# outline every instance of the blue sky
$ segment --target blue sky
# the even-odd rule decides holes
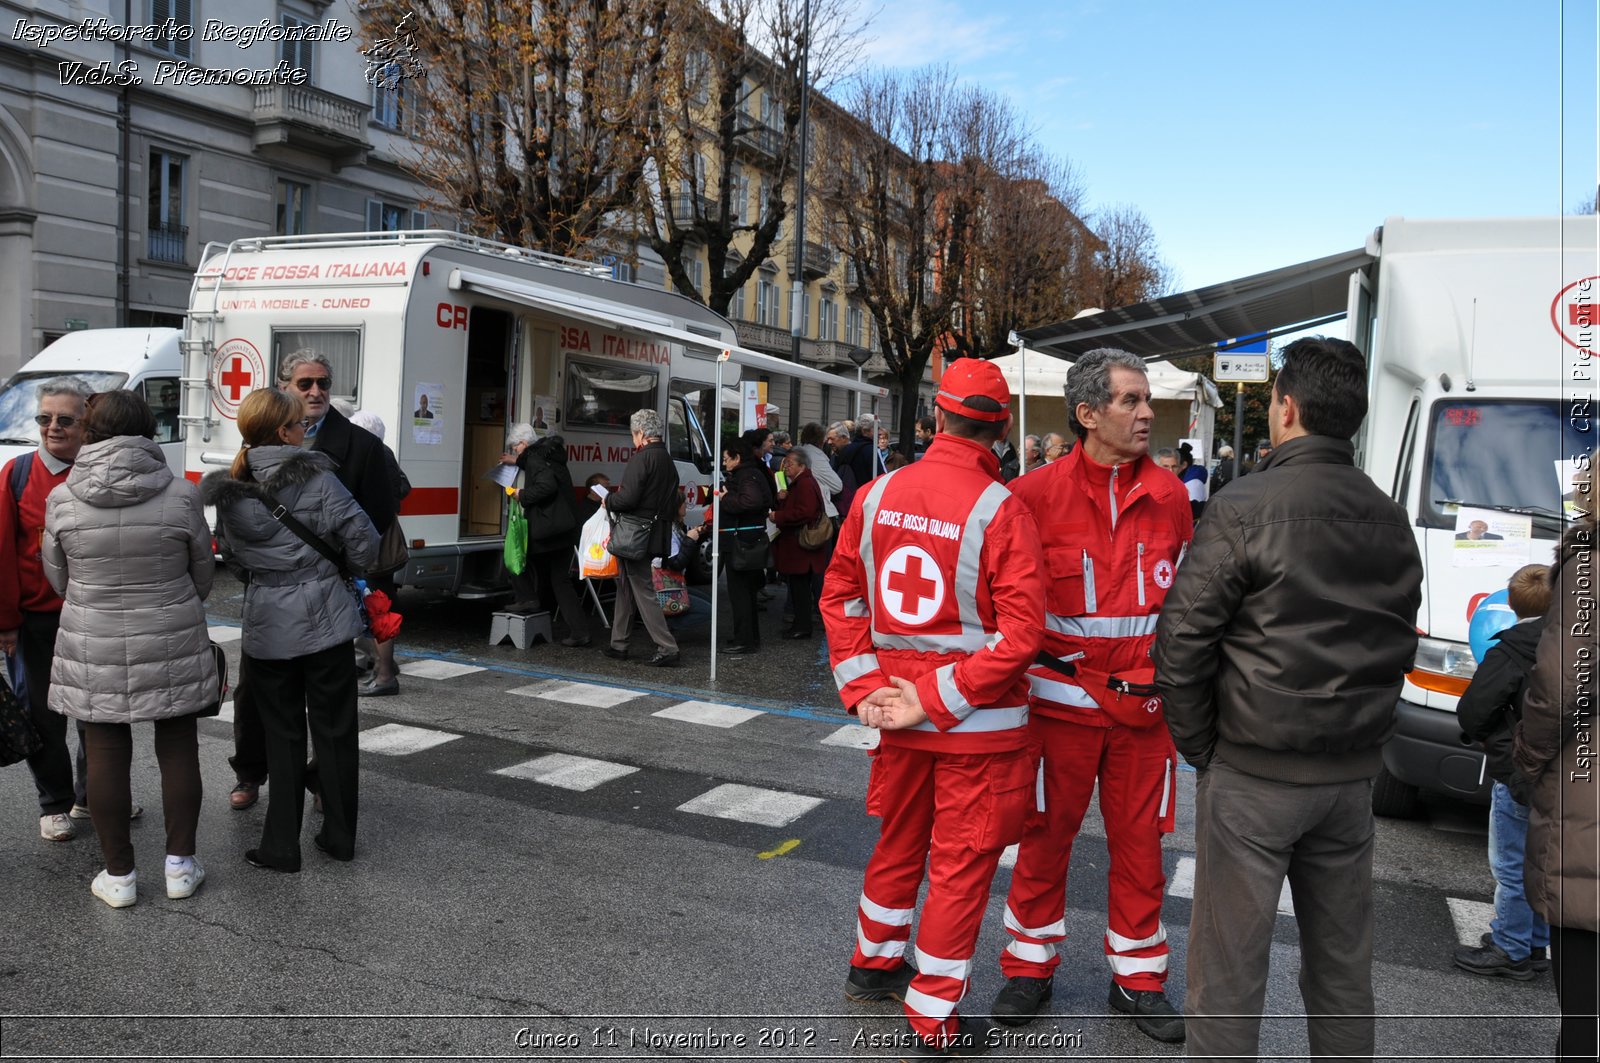
[[[861,0],[876,11],[865,58],[874,65],[900,67],[946,62],[965,78],[1011,97],[1045,148],[1078,166],[1090,210],[1131,202],[1148,216],[1181,291],[1357,247],[1389,215],[1428,218],[1554,214],[1569,211],[1593,193],[1596,181],[1596,5],[1594,0],[1456,3],[1354,0],[1322,5],[1240,0],[1204,3],[1017,0]]]

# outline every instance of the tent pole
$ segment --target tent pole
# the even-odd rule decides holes
[[[713,470],[712,475],[712,559],[710,649],[708,681],[715,684],[717,665],[719,600],[718,585],[720,570],[720,515],[722,438],[721,434],[722,416],[721,405],[724,363],[732,353],[725,350],[717,360],[716,367]]]

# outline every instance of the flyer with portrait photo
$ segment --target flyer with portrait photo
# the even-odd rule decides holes
[[[437,446],[443,442],[446,415],[443,384],[418,383],[415,388],[411,418],[413,443]]]
[[[1530,516],[1461,506],[1457,511],[1452,559],[1453,567],[1523,566],[1530,561],[1532,544],[1532,520]]]

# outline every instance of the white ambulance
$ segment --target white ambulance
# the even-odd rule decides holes
[[[206,247],[194,280],[183,342],[186,475],[192,479],[232,461],[239,444],[236,420],[240,402],[252,389],[273,385],[281,358],[304,347],[319,351],[333,364],[334,396],[380,416],[413,489],[399,511],[412,558],[398,578],[405,585],[469,598],[500,593],[505,493],[487,474],[497,470],[508,427],[518,421],[563,437],[575,486],[597,471],[617,481],[632,450],[629,417],[643,407],[661,413],[681,484],[694,502],[704,501],[714,471],[713,395],[743,377],[796,377],[879,397],[884,390],[739,347],[731,322],[674,292],[611,279],[609,268],[446,231],[421,231],[256,238]]]

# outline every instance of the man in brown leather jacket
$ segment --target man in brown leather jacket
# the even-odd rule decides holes
[[[1195,887],[1187,960],[1188,1050],[1191,1056],[1255,1059],[1278,896],[1285,877],[1289,879],[1301,937],[1302,985],[1312,1054],[1320,1058],[1369,1059],[1374,1049],[1371,785],[1381,763],[1381,747],[1394,731],[1399,690],[1416,650],[1415,619],[1421,598],[1422,565],[1406,513],[1355,466],[1351,440],[1367,410],[1365,359],[1348,341],[1312,337],[1286,347],[1269,408],[1272,454],[1213,501],[1163,606],[1153,655],[1169,728],[1179,752],[1198,770]]]

